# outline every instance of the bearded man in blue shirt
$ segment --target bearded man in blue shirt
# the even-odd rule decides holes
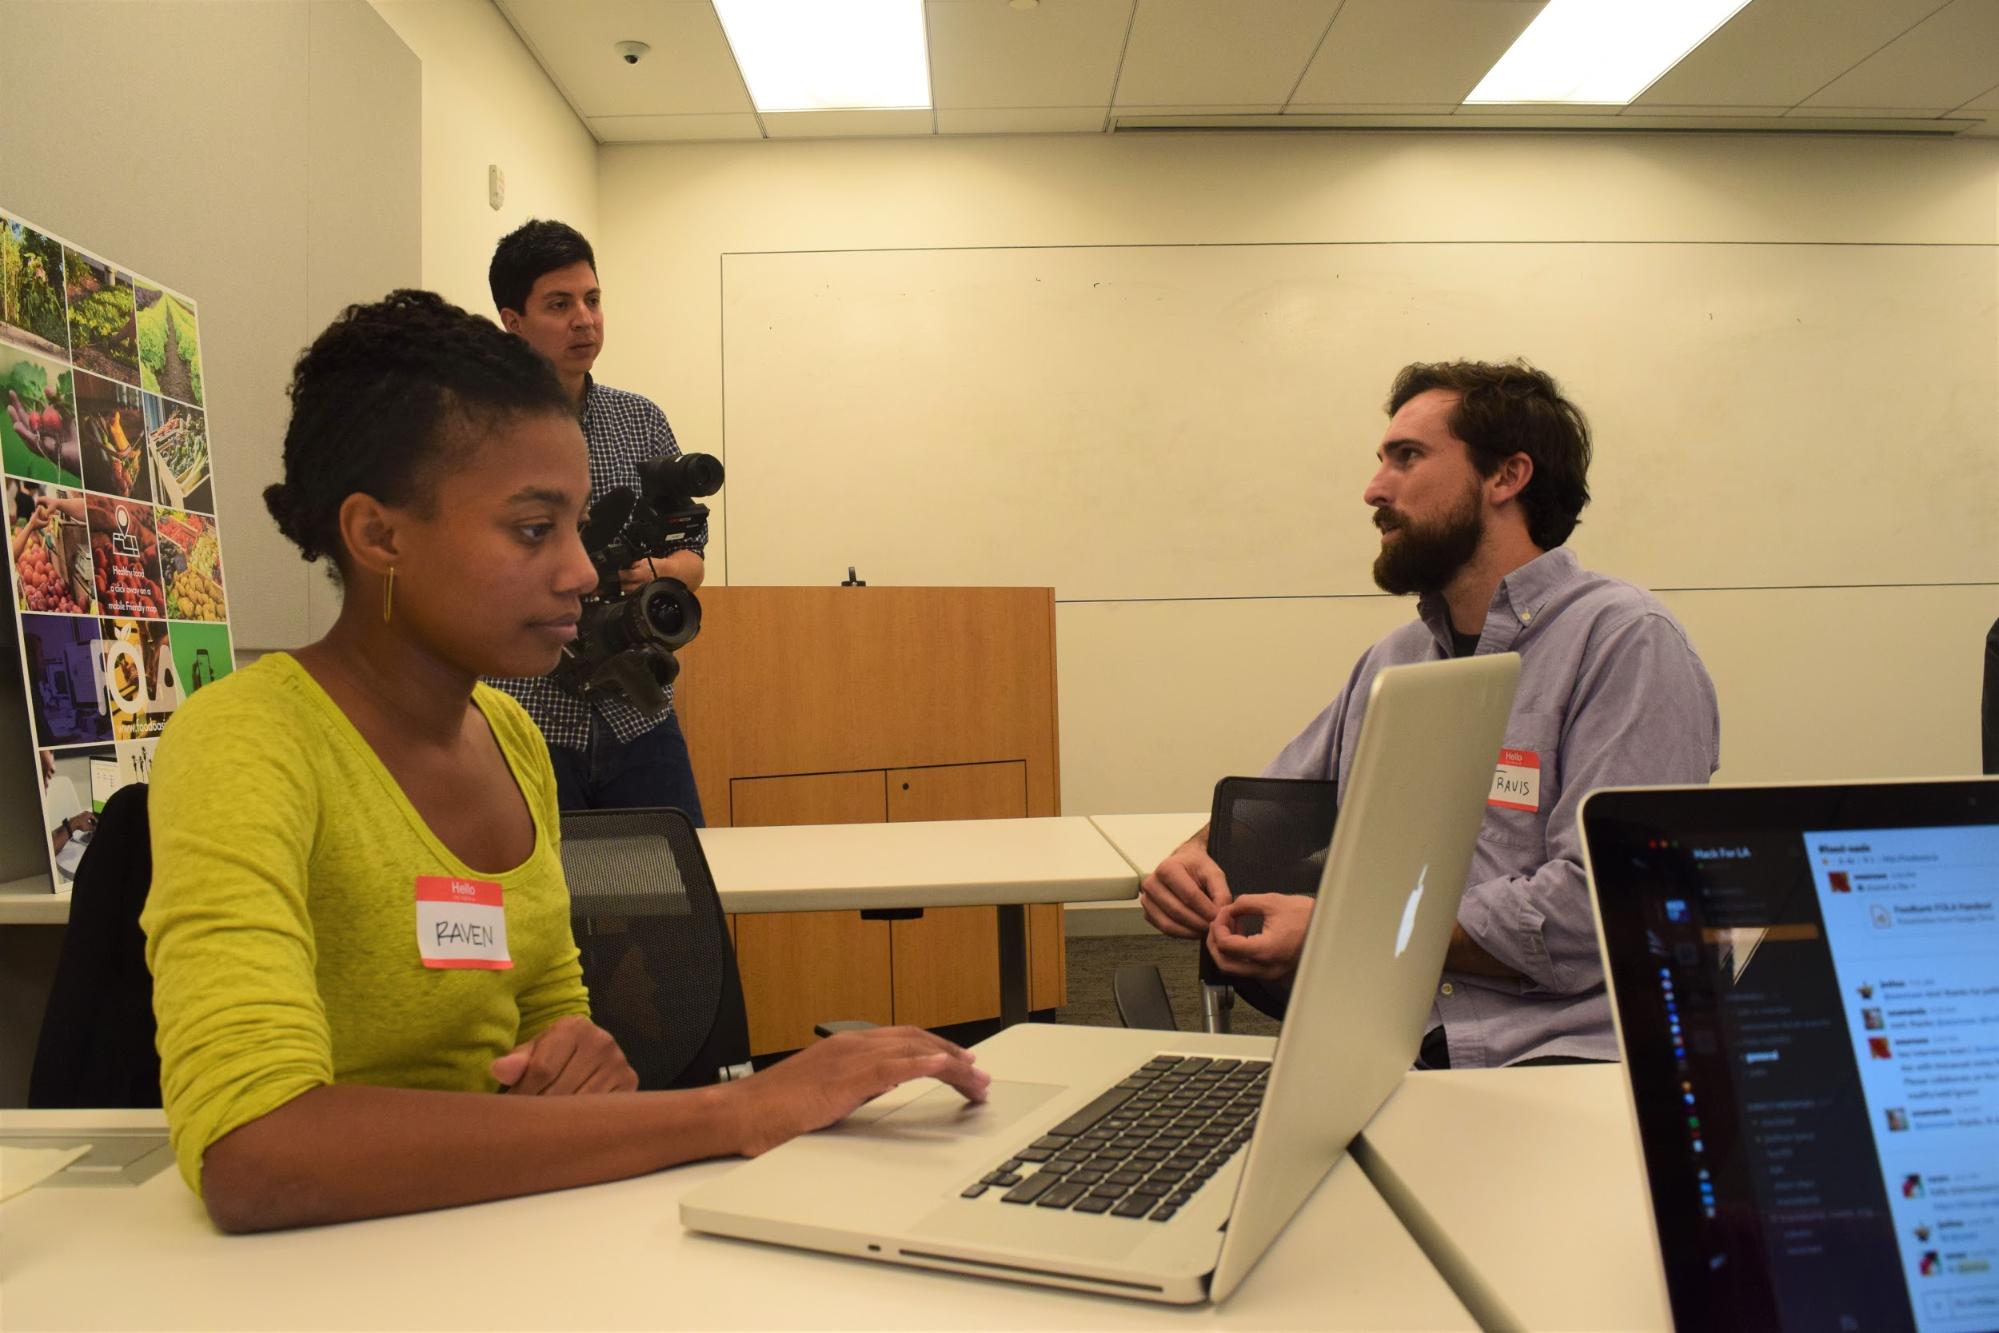
[[[1380,467],[1362,496],[1382,537],[1373,577],[1390,594],[1418,594],[1418,619],[1368,649],[1335,699],[1264,770],[1267,777],[1346,780],[1372,678],[1384,667],[1494,651],[1521,654],[1521,678],[1421,1058],[1430,1068],[1614,1060],[1617,1054],[1575,816],[1587,792],[1610,785],[1706,782],[1719,764],[1719,715],[1713,685],[1681,626],[1649,592],[1583,569],[1565,545],[1588,501],[1589,427],[1552,378],[1524,362],[1412,364],[1399,374],[1388,401],[1389,425],[1377,452]],[[1311,897],[1233,891],[1208,852],[1205,828],[1173,853],[1140,886],[1147,921],[1167,935],[1204,940],[1223,972],[1284,990],[1295,970],[1313,905]]]

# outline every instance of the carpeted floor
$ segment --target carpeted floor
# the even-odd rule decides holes
[[[1160,970],[1181,1031],[1202,1031],[1197,944],[1156,935],[1077,937],[1067,939],[1068,1004],[1056,1012],[1058,1023],[1120,1027],[1112,995],[1112,976],[1117,968],[1132,963],[1150,963]],[[1275,1036],[1280,1025],[1248,1005],[1240,1002],[1233,1009],[1232,1031],[1239,1034]]]

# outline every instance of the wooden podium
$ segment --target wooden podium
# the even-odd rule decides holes
[[[684,651],[676,698],[708,824],[735,826],[1051,816],[1059,814],[1053,591],[1045,588],[715,587],[701,590],[702,632]],[[933,1027],[999,1016],[998,913],[991,907],[929,909],[911,920],[864,919],[859,912],[743,914],[731,918],[755,1054],[807,1045],[814,1021],[847,1017]],[[1029,907],[1029,1006],[1055,1009],[1065,1000],[1061,908]]]

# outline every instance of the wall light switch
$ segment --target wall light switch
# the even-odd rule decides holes
[[[503,170],[496,164],[491,164],[488,173],[488,194],[490,207],[497,212],[503,206],[505,197],[505,180]]]

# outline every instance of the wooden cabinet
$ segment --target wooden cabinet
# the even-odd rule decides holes
[[[731,588],[703,589],[703,630],[685,652],[677,702],[709,822],[719,826],[1024,817],[1058,814],[1052,590],[1043,589]],[[931,909],[913,920],[866,920],[858,912],[739,915],[732,920],[755,1053],[803,1046],[815,1021],[848,1017],[935,1027],[998,1016],[998,912],[990,907]],[[1049,1010],[1064,1003],[1061,908],[1039,904],[1028,909],[1030,1007]]]

